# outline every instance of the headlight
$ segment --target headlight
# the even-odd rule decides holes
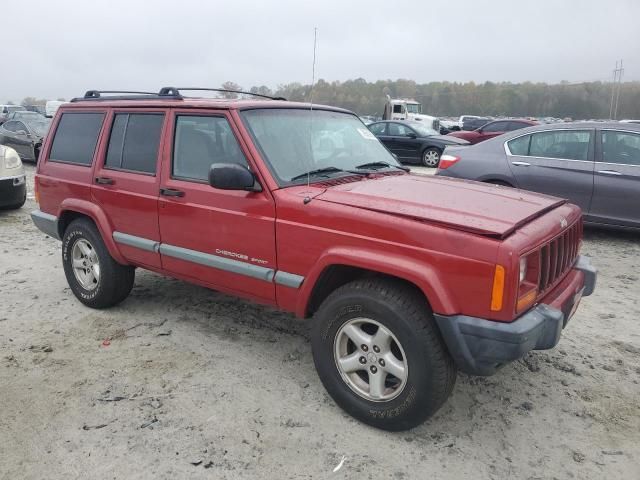
[[[519,263],[519,279],[520,283],[522,283],[526,277],[527,273],[527,266],[528,260],[527,262],[527,257],[521,257]]]
[[[19,155],[13,148],[5,148],[4,163],[6,169],[10,169],[19,168],[22,164]]]

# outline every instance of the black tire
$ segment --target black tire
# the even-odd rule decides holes
[[[19,209],[23,207],[26,201],[27,196],[25,191],[24,197],[17,203],[5,206],[1,208],[0,209],[1,210],[14,210]]]
[[[457,370],[448,352],[433,318],[429,305],[418,290],[392,279],[372,278],[359,280],[346,284],[335,291],[324,301],[315,315],[311,338],[314,362],[320,378],[326,389],[339,406],[354,417],[365,423],[378,428],[393,431],[407,430],[422,423],[439,409],[451,394],[456,380]],[[339,371],[334,353],[338,333],[343,325],[354,318],[371,318],[384,326],[397,338],[406,357],[408,373],[404,387],[396,397],[385,401],[373,401],[363,397],[352,389]]]
[[[135,275],[135,267],[122,265],[115,261],[108,251],[97,228],[91,220],[82,218],[73,220],[64,232],[62,243],[62,258],[65,275],[69,285],[75,296],[84,304],[92,308],[100,309],[113,306],[124,300],[129,294],[133,286]],[[99,279],[96,283],[94,288],[90,289],[85,288],[76,277],[72,264],[72,250],[75,244],[82,239],[87,241],[95,251],[100,269]]]
[[[431,168],[437,168],[439,164],[440,158],[442,154],[442,151],[436,147],[427,147],[422,153],[421,159],[423,166]]]

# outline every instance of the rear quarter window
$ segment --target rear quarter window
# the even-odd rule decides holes
[[[89,166],[92,162],[96,147],[98,138],[104,118],[104,113],[63,113],[56,129],[55,135],[49,156],[49,161],[70,163]]]

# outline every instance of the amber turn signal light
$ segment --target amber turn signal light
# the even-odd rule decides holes
[[[503,303],[505,280],[505,268],[501,265],[496,265],[495,269],[493,287],[492,291],[491,306],[491,311],[499,311],[503,308]]]

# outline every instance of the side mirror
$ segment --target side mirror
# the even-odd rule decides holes
[[[413,139],[417,138],[417,135],[415,133],[411,132],[411,133],[406,134],[407,138]]]
[[[209,184],[215,188],[225,190],[240,190],[258,192],[262,191],[262,188],[251,171],[244,167],[234,163],[216,163],[211,165],[209,173]]]
[[[17,135],[21,135],[26,136],[28,135],[26,131],[22,130],[20,130],[16,132]]]

